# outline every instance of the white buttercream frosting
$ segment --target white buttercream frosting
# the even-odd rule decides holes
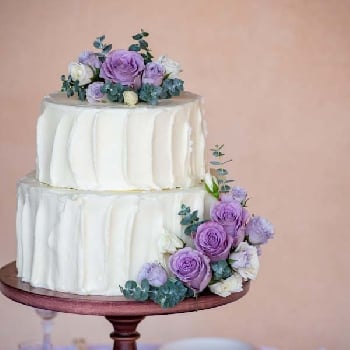
[[[118,190],[188,188],[199,184],[205,173],[205,140],[206,134],[200,97],[191,93],[185,92],[181,96],[166,100],[161,100],[158,106],[139,104],[135,107],[129,107],[125,105],[105,103],[93,104],[84,103],[73,98],[68,99],[61,93],[52,94],[43,100],[42,111],[37,123],[37,177],[39,181],[57,187],[93,190]]]
[[[32,286],[79,294],[112,295],[120,295],[119,285],[123,285],[129,279],[136,279],[140,267],[146,262],[161,261],[163,252],[159,243],[163,237],[172,234],[183,238],[178,212],[182,203],[198,210],[199,217],[207,218],[211,199],[202,186],[189,188],[159,191],[137,191],[127,192],[74,190],[55,188],[39,183],[32,173],[18,182],[17,237],[17,263],[18,273],[23,281],[30,282]],[[96,178],[96,170],[92,170],[87,176]],[[85,157],[95,157],[86,153]]]

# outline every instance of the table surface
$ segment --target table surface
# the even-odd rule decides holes
[[[234,293],[227,297],[222,297],[212,294],[202,295],[197,298],[189,298],[172,308],[164,309],[152,301],[140,302],[129,300],[121,296],[112,297],[106,296],[79,295],[53,291],[46,289],[32,287],[29,283],[23,282],[17,276],[16,262],[11,262],[0,269],[0,291],[9,298],[17,302],[37,308],[47,309],[60,312],[91,315],[112,316],[143,316],[167,314],[189,312],[212,308],[234,302],[242,297],[248,292],[250,284],[249,281],[244,283],[243,287],[243,291]]]

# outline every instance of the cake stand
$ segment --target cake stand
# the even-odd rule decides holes
[[[85,296],[53,291],[41,288],[34,288],[17,277],[16,262],[11,262],[0,269],[0,291],[7,297],[15,301],[32,307],[60,312],[88,315],[96,315],[103,316],[112,324],[114,331],[109,335],[114,341],[113,350],[137,350],[136,340],[141,336],[136,330],[138,325],[146,316],[171,314],[189,312],[212,308],[220,306],[236,301],[245,295],[249,289],[249,282],[245,282],[243,286],[243,291],[232,294],[225,298],[211,294],[206,295],[202,295],[198,298],[189,298],[180,303],[173,308],[163,309],[152,301],[140,302],[128,300],[121,296],[116,297],[96,296]]]

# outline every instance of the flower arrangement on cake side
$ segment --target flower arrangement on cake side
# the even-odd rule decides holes
[[[65,91],[68,98],[76,94],[81,101],[86,101],[93,103],[106,101],[124,103],[130,106],[134,106],[140,101],[153,105],[157,104],[159,99],[166,99],[179,95],[183,90],[183,81],[178,77],[181,70],[180,64],[165,56],[159,57],[156,61],[152,61],[153,57],[147,41],[145,39],[150,34],[143,30],[131,37],[137,42],[130,45],[128,49],[112,50],[112,44],[104,44],[105,36],[99,36],[92,44],[100,52],[85,51],[80,54],[77,62],[70,63],[68,68],[69,72],[68,77],[61,75],[62,85],[61,91]]]
[[[215,159],[210,162],[213,167],[214,175],[207,174],[205,180],[205,186],[208,192],[216,198],[210,210],[210,220],[201,220],[198,216],[198,212],[183,204],[179,212],[180,222],[184,229],[183,234],[189,238],[185,241],[173,234],[164,235],[160,244],[168,265],[164,266],[158,262],[150,262],[141,267],[136,281],[127,281],[121,291],[126,298],[139,301],[152,300],[157,303],[163,308],[173,307],[187,297],[195,297],[206,290],[223,297],[227,297],[233,293],[243,291],[243,281],[256,279],[259,268],[259,256],[261,252],[261,245],[265,244],[274,234],[273,226],[268,220],[260,216],[250,215],[247,209],[248,196],[246,191],[239,187],[230,187],[229,183],[233,181],[225,179],[229,172],[223,167],[228,161],[223,161],[223,145],[217,145],[211,150]]]

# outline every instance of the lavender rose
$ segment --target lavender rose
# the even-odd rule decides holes
[[[247,194],[246,190],[240,187],[236,186],[231,189],[231,194],[233,199],[238,201],[242,203],[243,202],[245,202],[247,198]]]
[[[91,84],[90,84],[87,89],[86,92],[86,97],[89,103],[99,102],[103,100],[104,96],[104,95],[101,91],[101,87],[105,84],[101,82],[95,82]]]
[[[212,275],[210,266],[210,262],[209,258],[199,251],[194,249],[187,247],[177,251],[177,252],[170,257],[169,261],[169,265],[170,269],[176,277],[177,277],[183,282],[190,288],[199,292],[203,291],[207,286],[211,279]]]
[[[159,287],[164,284],[167,280],[168,277],[166,272],[164,268],[158,263],[147,263],[142,266],[142,267],[138,275],[137,280],[140,284],[143,279],[147,279],[150,285],[154,286],[155,287]]]
[[[233,238],[233,246],[236,246],[243,241],[245,236],[244,229],[249,215],[246,209],[245,210],[237,200],[233,200],[231,196],[222,196],[221,201],[216,202],[215,204],[211,209],[210,214],[212,220],[222,225],[227,233],[229,233]]]
[[[213,221],[209,221],[200,225],[197,230],[194,241],[196,248],[202,252],[209,257],[210,261],[214,262],[222,260],[227,259],[233,242],[233,237],[224,230],[223,226]]]
[[[100,73],[100,77],[107,80],[134,88],[139,88],[141,84],[141,75],[145,67],[143,58],[140,54],[134,51],[120,50],[114,50],[109,53],[106,58],[101,67]]]
[[[90,66],[94,68],[99,68],[101,67],[101,63],[99,59],[95,53],[91,51],[84,51],[79,55],[78,59],[79,63],[85,64]]]
[[[142,78],[142,83],[144,84],[148,83],[156,86],[160,86],[162,84],[163,78],[165,74],[165,68],[160,64],[155,62],[151,62],[146,65]]]
[[[271,223],[266,219],[262,217],[258,216],[255,216],[251,218],[247,224],[245,232],[248,237],[250,243],[254,245],[264,244],[269,240],[267,239],[273,238],[274,233],[274,229]]]

